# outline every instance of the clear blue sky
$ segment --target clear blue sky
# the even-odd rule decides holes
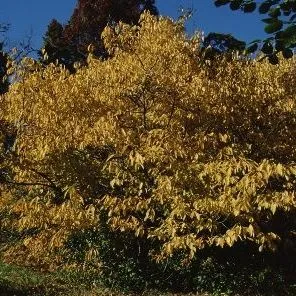
[[[216,8],[213,0],[157,0],[157,5],[162,15],[166,15],[175,18],[180,14],[180,8],[194,8],[194,15],[188,26],[188,31],[197,30],[201,30],[207,33],[212,32],[231,33],[240,40],[251,41],[255,39],[264,37],[263,26],[257,13],[247,14],[238,11],[232,12],[229,8],[225,7]],[[2,0],[0,7],[0,22],[6,22],[12,24],[8,35],[10,46],[17,46],[18,43],[25,40],[28,36],[32,36],[32,46],[37,49],[41,47],[42,37],[51,19],[54,18],[65,24],[71,15],[76,4],[76,0],[52,0],[48,1],[32,0],[16,0],[12,1]]]

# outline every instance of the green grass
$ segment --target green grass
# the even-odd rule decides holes
[[[135,296],[140,294],[131,294],[118,291],[114,291],[99,285],[94,286],[85,275],[81,273],[69,272],[43,273],[35,271],[29,268],[6,264],[0,261],[0,295],[3,296]],[[185,295],[183,294],[162,293],[158,291],[147,291],[141,294],[143,296],[174,296]],[[199,294],[185,294],[188,296],[201,295]]]
[[[37,272],[30,270],[32,269],[6,264],[0,261],[0,296],[11,295],[15,295],[19,296],[28,295],[45,295],[45,293],[49,295],[50,291],[54,292],[58,292],[65,288],[64,286],[55,281],[54,277],[50,275]]]
[[[150,290],[142,293],[125,293],[109,289],[100,284],[100,279],[95,280],[96,278],[95,274],[90,274],[83,272],[64,271],[49,273],[44,273],[33,270],[29,268],[6,264],[0,261],[0,295],[3,296],[183,296],[210,296],[210,294],[186,293],[188,294],[176,293],[166,293],[155,290],[155,291]],[[213,296],[228,296],[228,294],[215,293]],[[260,296],[254,292],[248,296]],[[296,295],[289,293],[286,295]],[[240,296],[244,295],[236,295]]]

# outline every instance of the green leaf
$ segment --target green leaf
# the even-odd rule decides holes
[[[262,14],[266,14],[269,10],[271,6],[271,3],[267,2],[263,2],[259,7],[259,13]]]
[[[275,8],[270,9],[268,15],[272,17],[273,18],[279,17],[281,15],[281,11],[279,7]]]
[[[246,3],[243,8],[244,13],[250,13],[254,11],[255,11],[256,7],[257,6],[255,2],[249,2],[251,3]]]
[[[291,25],[287,27],[283,32],[283,36],[284,38],[296,36],[296,25]]]
[[[231,0],[216,0],[214,3],[216,7],[218,7],[228,4],[230,1]]]
[[[277,65],[279,62],[279,60],[276,54],[272,54],[274,55],[270,55],[268,58],[270,63],[274,65]]]
[[[244,0],[232,0],[230,4],[231,11],[232,10],[236,10],[240,9],[241,5],[243,1]]]
[[[279,5],[281,9],[285,12],[290,11],[291,10],[291,6],[290,6],[289,2],[285,2],[287,1],[283,2]]]
[[[293,51],[290,49],[287,48],[283,50],[282,53],[282,54],[285,59],[289,59],[293,57]]]
[[[277,32],[276,31],[275,37],[276,39],[280,39],[284,38],[284,35],[282,30]]]
[[[270,24],[274,22],[276,20],[273,18],[266,18],[261,20],[263,21],[261,22],[267,23],[265,24]]]
[[[269,42],[265,42],[261,50],[264,54],[268,54],[268,55],[273,53],[273,47],[271,43]]]
[[[275,48],[277,51],[281,51],[285,49],[286,45],[285,47],[285,43],[281,40],[276,40],[275,47]]]
[[[270,23],[271,24],[266,25],[264,29],[266,33],[271,34],[276,32],[282,29],[283,25],[283,22],[281,20],[275,19],[274,18],[274,22]]]
[[[280,31],[276,33],[275,37],[283,43],[285,48],[288,48],[293,46],[291,45],[296,43],[296,25],[291,25],[284,30],[285,31]]]

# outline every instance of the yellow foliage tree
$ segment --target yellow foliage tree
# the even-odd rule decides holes
[[[216,61],[204,62],[200,50],[200,37],[187,38],[182,25],[167,18],[156,18],[146,13],[142,15],[139,27],[120,23],[115,29],[107,27],[103,34],[105,46],[113,58],[98,61],[90,56],[88,66],[71,75],[63,68],[51,65],[43,69],[28,59],[23,61],[20,75],[7,94],[1,97],[0,117],[17,129],[15,144],[6,154],[12,155],[2,163],[10,168],[10,174],[1,173],[1,211],[7,213],[4,223],[22,234],[18,244],[6,245],[5,254],[7,260],[19,260],[53,269],[63,262],[68,254],[65,245],[73,233],[89,229],[99,231],[101,224],[100,215],[103,211],[108,217],[107,223],[112,231],[128,233],[147,241],[157,241],[159,247],[150,250],[151,256],[160,261],[182,251],[189,262],[199,250],[212,246],[231,246],[240,241],[251,241],[261,249],[276,249],[282,242],[295,234],[296,221],[291,218],[295,212],[296,151],[295,60],[283,61],[277,66],[236,57],[231,61],[220,58]],[[97,251],[90,245],[85,255],[85,260],[95,260]],[[274,222],[286,220],[285,228]]]

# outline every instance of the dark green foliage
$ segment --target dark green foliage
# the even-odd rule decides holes
[[[265,42],[262,47],[261,51],[265,54],[272,54],[273,52],[273,47],[271,43],[269,42]]]
[[[296,14],[296,0],[266,0],[259,3],[253,0],[217,0],[214,2],[217,7],[229,4],[231,10],[241,10],[246,13],[254,12],[257,8],[260,14],[269,16],[261,20],[265,23],[264,29],[267,34],[271,34],[273,36],[267,40],[263,40],[262,51],[272,64],[277,64],[279,60],[277,55],[280,51],[285,58],[291,58],[291,52],[293,55],[293,50],[296,46],[296,32],[295,28]],[[252,45],[248,48],[247,53],[251,53],[257,50],[257,47],[254,51],[255,46]],[[266,45],[268,42],[268,50],[266,50]],[[271,51],[270,47],[274,47]]]
[[[102,272],[101,277],[104,284],[110,287],[114,287],[123,290],[143,291],[148,284],[149,278],[149,273],[146,272],[150,269],[151,261],[148,255],[148,250],[149,246],[145,245],[140,239],[136,239],[133,235],[130,235],[119,232],[110,231],[106,224],[101,226],[100,231],[96,235],[100,259],[102,263]],[[101,214],[101,221],[106,221],[107,215]]]
[[[215,4],[218,8],[219,7],[223,5],[227,4],[231,1],[229,0],[215,0]]]
[[[246,43],[237,39],[230,34],[226,34],[214,33],[212,32],[207,35],[204,40],[203,44],[204,48],[210,46],[219,52],[236,51],[242,52],[245,49]]]
[[[254,2],[248,2],[244,4],[243,7],[243,11],[246,13],[250,13],[254,11],[255,11],[256,7],[256,3]]]
[[[9,85],[9,83],[7,75],[7,66],[8,56],[3,50],[3,46],[4,44],[0,42],[0,94],[1,94],[5,93],[8,89]]]
[[[272,19],[267,19],[271,21],[266,25],[264,29],[266,33],[271,34],[276,32],[282,29],[283,25],[283,22],[282,21],[277,19],[278,18],[270,18]]]
[[[269,10],[271,8],[272,4],[270,1],[266,1],[262,3],[261,3],[259,7],[259,13],[262,14],[266,14]]]
[[[63,35],[64,28],[57,20],[53,19],[49,25],[46,33],[43,39],[44,43],[43,48],[46,53],[44,57],[40,50],[39,54],[43,63],[46,64],[54,63],[58,61],[63,64],[69,69],[73,71],[73,65],[74,61],[71,53],[73,50],[66,42]]]
[[[284,49],[282,52],[282,53],[284,57],[284,58],[288,59],[293,57],[293,51],[290,49]]]
[[[246,51],[247,51],[248,55],[249,54],[256,52],[258,48],[258,44],[259,43],[255,42],[249,46]]]
[[[267,260],[268,256],[266,254],[265,259],[260,259],[253,255],[249,257],[251,254],[244,254],[237,248],[237,253],[232,257],[227,250],[223,253],[224,258],[221,256],[211,256],[201,259],[198,264],[198,270],[193,282],[195,287],[202,292],[209,292],[213,295],[253,295],[276,296],[283,296],[294,295],[295,289],[293,286],[294,282],[287,282],[287,270],[273,263],[263,262]]]
[[[131,234],[111,231],[105,223],[99,230],[81,233],[71,239],[68,246],[75,255],[83,257],[88,244],[97,246],[102,266],[99,281],[108,286],[123,291],[132,291],[136,293],[140,293],[148,289],[155,289],[159,291],[184,292],[206,292],[212,295],[243,295],[278,296],[291,296],[296,294],[296,263],[295,259],[296,249],[290,237],[284,244],[285,246],[276,253],[269,252],[259,253],[257,247],[251,243],[242,242],[231,248],[227,247],[223,249],[214,247],[199,251],[194,259],[189,265],[184,262],[184,255],[181,251],[169,258],[164,262],[160,263],[153,261],[149,255],[150,246],[157,247],[158,241],[144,241],[140,238],[137,238]],[[279,215],[272,223],[278,225],[279,231],[288,231],[294,224]],[[106,221],[108,214],[101,214],[101,221]],[[271,224],[265,227],[273,227]]]
[[[273,18],[277,18],[277,17],[281,16],[281,11],[280,7],[278,7],[270,9],[268,15]]]
[[[200,254],[194,263],[189,266],[180,266],[181,255],[171,259],[156,270],[150,270],[150,275],[141,273],[138,269],[138,264],[133,258],[122,258],[120,261],[118,253],[116,266],[113,259],[106,261],[106,272],[102,275],[95,271],[86,270],[66,271],[60,271],[52,273],[43,273],[11,265],[0,263],[0,294],[4,296],[14,295],[18,296],[33,295],[37,296],[62,295],[95,295],[90,293],[90,287],[97,286],[98,295],[111,295],[111,290],[102,289],[102,281],[121,292],[134,290],[133,295],[139,295],[144,291],[143,295],[173,295],[177,292],[206,292],[213,296],[229,296],[233,295],[248,296],[252,295],[265,296],[294,296],[296,292],[295,279],[295,256],[285,262],[281,257],[271,258],[271,254],[265,254],[259,258],[255,253],[251,246],[242,245],[236,248],[235,253],[231,250],[227,249],[218,252],[214,249]],[[119,292],[112,291],[112,295],[127,295]],[[160,291],[170,291],[175,293],[165,294]],[[150,289],[154,289],[154,293],[147,293]]]
[[[246,47],[246,43],[237,39],[230,34],[224,34],[211,32],[206,36],[202,45],[203,46],[202,53],[203,53],[206,60],[210,60],[222,54],[227,55],[233,55],[231,54],[237,52],[241,54],[242,54]]]
[[[206,292],[212,295],[249,295],[282,296],[295,295],[296,290],[295,265],[294,254],[290,253],[291,257],[270,253],[259,254],[257,248],[250,243],[242,243],[233,248],[219,249],[215,247],[198,253],[195,260],[189,265],[184,264],[182,253],[176,254],[163,263],[157,263],[151,260],[146,249],[147,245],[132,236],[129,237],[119,232],[116,234],[104,228],[98,237],[100,257],[103,263],[103,272],[100,277],[107,286],[114,287],[122,291],[132,291],[139,293],[148,288],[153,288],[159,291],[188,292]]]
[[[233,0],[235,1],[231,1],[230,6],[231,10],[236,10],[240,9],[241,5],[243,1],[244,0]]]
[[[4,50],[4,42],[3,40],[1,41],[0,39],[0,94],[2,94],[8,91],[9,83],[9,81],[7,75],[7,69],[8,55]],[[0,33],[2,34],[6,33],[9,27],[5,24],[0,24]]]
[[[276,54],[271,54],[273,55],[268,56],[268,59],[271,64],[276,65],[279,63],[279,60]]]

